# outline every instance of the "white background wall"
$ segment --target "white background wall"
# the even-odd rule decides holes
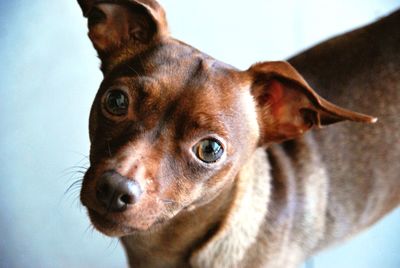
[[[90,105],[101,79],[101,74],[98,68],[99,62],[86,35],[86,22],[81,16],[80,10],[75,0],[61,1],[46,0],[36,1],[20,0],[10,1],[0,0],[0,7],[0,174],[0,267],[125,267],[123,253],[117,241],[104,237],[91,229],[84,210],[79,204],[78,196],[79,190],[75,188],[67,194],[63,193],[73,181],[79,177],[77,166],[87,167],[88,141],[87,124]],[[326,38],[372,21],[400,6],[400,0],[340,0],[332,1],[310,0],[251,0],[247,1],[225,0],[199,0],[185,1],[161,0],[167,11],[172,32],[177,37],[224,61],[243,69],[257,61],[284,59]],[[308,263],[308,267],[400,268],[400,211],[398,210],[371,230],[346,245],[321,254]]]

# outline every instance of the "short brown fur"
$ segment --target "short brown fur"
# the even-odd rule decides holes
[[[131,267],[296,267],[315,252],[354,234],[369,226],[398,205],[400,201],[399,166],[394,164],[400,157],[400,125],[398,120],[400,95],[400,36],[395,26],[400,24],[400,12],[396,13],[370,26],[334,39],[303,53],[287,62],[262,62],[243,72],[221,62],[170,36],[164,11],[155,0],[78,0],[84,15],[89,18],[89,36],[101,59],[104,78],[93,104],[90,117],[91,165],[85,176],[81,192],[81,201],[88,210],[92,222],[97,229],[107,235],[121,237]],[[320,130],[322,126],[342,121],[376,122],[376,118],[344,109],[325,100],[319,94],[342,106],[379,116],[380,121],[374,125],[346,122]],[[213,159],[207,162],[204,155]],[[311,128],[316,129],[302,135]]]

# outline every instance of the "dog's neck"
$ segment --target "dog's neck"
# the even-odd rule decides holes
[[[243,257],[246,251],[255,240],[258,233],[260,224],[267,209],[270,191],[269,166],[266,160],[266,151],[260,148],[240,171],[231,187],[225,187],[222,193],[210,203],[190,211],[184,211],[177,215],[171,223],[147,234],[126,236],[122,239],[131,267],[216,267],[220,264],[237,264]],[[259,215],[255,220],[254,215]],[[243,223],[247,218],[248,222]]]
[[[227,215],[217,233],[198,250],[192,254],[190,262],[192,267],[236,267],[256,240],[262,223],[267,212],[270,195],[270,184],[271,180],[269,163],[267,160],[267,155],[264,148],[258,148],[240,171],[236,179],[236,190],[234,194],[234,198]]]

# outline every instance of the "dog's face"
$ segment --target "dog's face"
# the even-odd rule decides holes
[[[158,4],[152,0],[132,1],[82,1],[81,5],[85,14],[89,17],[89,35],[101,58],[104,78],[93,104],[90,119],[90,131],[91,145],[90,160],[91,166],[85,175],[81,193],[81,202],[87,207],[92,222],[99,231],[112,236],[121,236],[136,232],[142,232],[167,223],[183,210],[192,210],[213,201],[218,194],[233,183],[237,174],[256,147],[298,136],[314,125],[323,125],[347,119],[368,122],[371,118],[339,108],[320,98],[291,66],[282,62],[262,63],[252,66],[248,71],[239,71],[210,57],[183,43],[169,37],[164,12]]]
[[[118,66],[104,79],[93,105],[90,121],[91,151],[91,167],[86,175],[82,191],[82,203],[88,207],[91,218],[95,226],[106,234],[120,235],[137,230],[146,230],[155,223],[159,224],[168,220],[182,210],[195,207],[213,199],[225,185],[231,182],[245,158],[255,146],[259,134],[255,113],[247,103],[252,101],[249,91],[241,88],[239,75],[230,69],[182,44],[174,42],[164,44],[140,59],[131,59]],[[109,172],[114,172],[136,183],[140,192],[135,198],[135,202],[123,211],[114,211],[101,202],[97,195],[99,181]]]

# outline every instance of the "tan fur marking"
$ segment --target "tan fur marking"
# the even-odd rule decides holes
[[[236,196],[234,201],[220,231],[204,246],[192,255],[190,262],[193,267],[236,267],[250,246],[255,241],[265,214],[267,213],[267,208],[270,192],[270,187],[269,183],[270,179],[269,166],[266,160],[266,152],[263,148],[257,150],[238,175],[237,180]]]

